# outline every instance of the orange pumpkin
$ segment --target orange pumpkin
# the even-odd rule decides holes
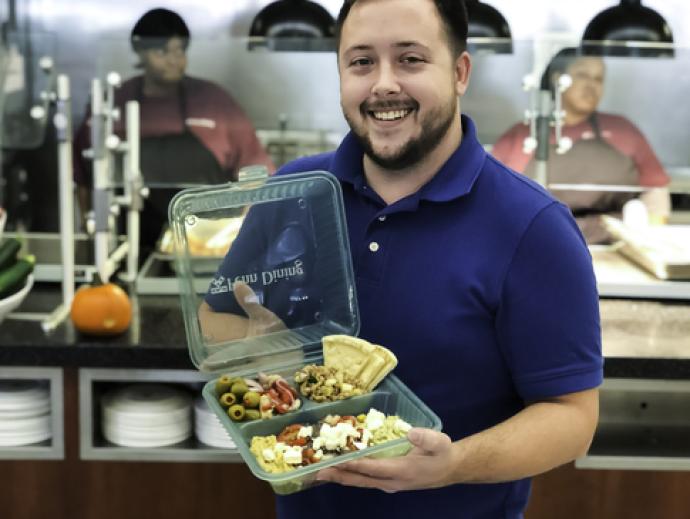
[[[83,286],[75,294],[71,307],[70,313],[72,321],[77,329],[83,333],[95,335],[115,335],[124,332],[130,325],[132,314],[131,302],[126,292],[117,285],[110,283]]]

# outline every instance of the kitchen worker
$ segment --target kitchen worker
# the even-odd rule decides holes
[[[501,164],[482,149],[473,120],[461,113],[461,100],[469,85],[472,60],[466,50],[468,23],[464,4],[455,0],[347,0],[337,19],[337,54],[342,109],[351,130],[334,152],[299,159],[279,169],[278,175],[327,169],[342,186],[363,338],[391,349],[400,361],[394,373],[443,420],[443,432],[414,427],[407,436],[414,448],[405,456],[388,459],[362,459],[319,471],[318,480],[331,483],[277,498],[278,518],[520,518],[527,504],[532,477],[586,454],[598,419],[598,389],[603,377],[597,290],[587,246],[568,208],[531,180]],[[213,282],[224,290],[210,290],[198,313],[207,340],[234,330],[238,337],[279,330],[281,321],[291,328],[302,324],[283,315],[282,302],[252,296],[261,283],[226,283],[238,273],[226,270],[236,256],[261,245],[262,235],[282,236],[287,219],[279,215],[263,233],[241,231]],[[311,281],[320,266],[308,260],[308,243],[297,238],[295,250],[303,255],[304,296],[326,288]],[[234,295],[242,310],[229,315],[222,301]],[[275,243],[267,242],[266,255],[274,251]],[[246,260],[247,272],[255,266]]]
[[[549,184],[593,184],[642,186],[650,189],[641,194],[634,192],[555,190],[554,194],[571,208],[588,241],[594,243],[606,241],[608,237],[598,215],[609,213],[620,216],[623,204],[638,195],[645,205],[652,223],[664,223],[670,214],[669,178],[643,134],[634,124],[624,117],[596,111],[603,94],[606,65],[600,57],[584,56],[576,48],[564,48],[556,54],[544,73],[543,86],[554,91],[562,74],[569,75],[573,83],[561,94],[564,117],[563,136],[572,140],[574,146],[563,154],[556,151],[555,132],[551,132],[551,142],[547,164]],[[513,169],[534,178],[535,171],[534,152],[525,150],[524,144],[530,133],[528,124],[517,123],[498,139],[491,152],[494,156]]]
[[[140,102],[141,169],[145,184],[152,187],[141,218],[142,244],[151,246],[159,236],[167,217],[167,205],[180,184],[215,184],[237,179],[238,169],[250,165],[263,165],[273,172],[274,166],[257,138],[253,125],[237,102],[221,87],[211,82],[186,75],[188,45],[190,40],[190,32],[184,20],[174,11],[157,7],[145,13],[136,23],[131,32],[131,47],[138,57],[142,73],[126,81],[115,92],[115,101],[124,119],[126,101],[134,100]],[[92,183],[90,164],[82,155],[83,150],[90,147],[90,126],[87,119],[77,132],[75,139],[75,178],[78,185],[78,198],[83,215],[90,207],[90,187]],[[117,123],[116,131],[122,132],[126,124],[123,120]]]

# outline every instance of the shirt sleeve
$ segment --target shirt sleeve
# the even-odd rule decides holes
[[[557,396],[596,387],[603,381],[603,365],[598,296],[590,255],[576,224],[564,205],[554,202],[536,216],[525,233],[516,251],[504,281],[500,306],[497,315],[497,329],[498,339],[519,393],[525,401]]]
[[[636,143],[633,158],[637,166],[639,173],[639,183],[643,186],[649,186],[660,187],[668,185],[670,180],[667,174],[650,145],[642,133],[631,123],[632,129],[634,133]]]
[[[610,137],[606,140],[623,154],[631,156],[638,170],[639,176],[639,182],[640,186],[661,187],[668,185],[670,179],[649,143],[641,131],[629,120],[621,116],[615,116],[609,115],[608,122],[610,126]]]
[[[262,165],[266,167],[271,175],[275,170],[275,166],[270,157],[257,137],[255,128],[250,120],[240,106],[230,95],[226,93],[227,103],[227,138],[231,144],[230,149],[234,150],[235,156],[228,159],[227,163],[232,164],[235,172],[246,166],[257,165]]]
[[[496,142],[491,149],[491,153],[495,158],[508,167],[519,172],[523,173],[533,154],[523,152],[523,146],[524,140],[528,135],[528,127],[522,123],[518,123],[505,132]]]

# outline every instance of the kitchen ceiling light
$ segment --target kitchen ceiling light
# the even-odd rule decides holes
[[[249,50],[263,49],[273,51],[335,51],[334,31],[335,23],[333,18],[325,8],[314,2],[307,0],[279,0],[268,5],[261,10],[254,19],[251,25],[248,46]]]
[[[582,46],[585,53],[595,55],[634,57],[670,57],[674,56],[673,36],[670,28],[663,17],[654,10],[641,5],[641,0],[621,0],[620,4],[602,11],[591,20],[585,29],[582,40]]]
[[[478,0],[466,0],[465,4],[467,8],[469,25],[468,30],[468,50],[475,54],[509,54],[513,53],[512,38],[510,28],[506,20],[500,12],[493,7]]]

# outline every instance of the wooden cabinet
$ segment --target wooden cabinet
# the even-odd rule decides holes
[[[228,517],[247,519],[270,519],[274,517],[274,494],[267,484],[255,478],[243,463],[221,462],[175,462],[173,452],[170,461],[138,461],[130,455],[127,461],[95,459],[87,460],[80,458],[79,381],[77,368],[66,368],[64,372],[64,428],[65,445],[64,460],[0,460],[0,518],[5,519],[159,519],[218,519]],[[532,496],[526,515],[526,519],[686,519],[688,512],[688,496],[690,492],[690,472],[582,470],[570,464],[535,478]]]

